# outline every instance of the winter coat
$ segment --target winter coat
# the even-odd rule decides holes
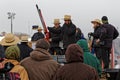
[[[36,49],[35,50],[31,52],[30,57],[26,58],[25,59],[21,61],[21,65],[24,66],[28,73],[29,77],[30,80],[51,80],[55,74],[57,69],[59,68],[59,64],[51,58],[51,56],[47,51],[43,49],[38,48]]]
[[[84,63],[91,66],[95,68],[99,75],[101,75],[102,70],[101,65],[98,59],[96,59],[98,58],[93,55],[92,56],[92,52],[91,54],[88,47],[88,44],[86,40],[82,39],[78,41],[77,44],[83,49],[84,55]]]
[[[7,59],[3,62],[5,63],[10,62],[13,64],[14,64],[14,66],[10,72],[15,72],[20,74],[20,76],[21,80],[29,80],[28,75],[24,67],[21,66],[18,61],[14,60],[11,60]]]
[[[32,52],[34,50],[28,46],[27,43],[20,43],[22,44],[18,44],[18,46],[20,50],[20,60],[24,60],[23,59],[30,56],[30,52]]]
[[[59,69],[56,74],[53,80],[98,80],[98,77],[96,72],[95,69],[83,63],[83,53],[81,48],[77,45],[76,45],[72,47],[74,48],[73,49],[67,50],[65,55],[67,63],[68,64],[66,64],[60,68]]]
[[[106,29],[107,33],[106,34],[105,41],[104,39],[105,43],[104,47],[109,48],[113,47],[112,46],[112,41],[118,37],[119,35],[119,34],[117,30],[113,25],[109,24],[103,24],[102,26]]]
[[[100,26],[98,26],[98,27],[94,29],[93,40],[92,47],[96,48],[100,47],[104,47],[105,43],[104,45],[104,40],[106,36],[106,29],[104,27]],[[100,39],[100,44],[96,44],[96,40],[99,39]]]
[[[59,47],[59,43],[61,40],[60,36],[61,32],[61,27],[57,28],[54,27],[52,28],[49,27],[48,29],[50,33],[50,38],[53,40],[50,42],[50,46],[53,47]]]
[[[32,37],[31,41],[36,41],[40,39],[43,39],[44,38],[44,34],[41,32],[36,32],[38,33],[34,33],[34,35]]]
[[[63,47],[65,48],[69,47],[67,46],[76,42],[76,26],[71,22],[69,25],[65,24],[64,23],[61,29],[62,32],[61,33],[62,38],[63,42]]]
[[[4,48],[1,44],[0,46],[0,58],[5,58],[5,55]]]

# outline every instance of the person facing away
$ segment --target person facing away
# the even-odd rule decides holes
[[[39,31],[35,33],[34,34],[31,39],[31,41],[36,41],[40,39],[43,39],[44,38],[44,34],[42,32],[42,28],[40,27],[39,26],[37,30]]]
[[[53,55],[56,54],[60,55],[61,53],[60,54],[60,49],[59,44],[61,40],[60,36],[61,32],[60,20],[58,19],[54,19],[54,27],[48,27],[48,29],[50,33],[50,40],[49,38],[50,44],[50,48],[49,52]]]
[[[3,46],[4,50],[5,51],[7,47],[15,45],[17,45],[20,41],[18,37],[11,33],[7,33],[3,39],[1,40],[0,44]]]
[[[30,57],[26,58],[25,59],[21,61],[21,65],[24,66],[27,71],[29,76],[29,80],[51,80],[55,74],[58,68],[59,68],[59,64],[55,61],[53,60],[49,52],[48,51],[50,45],[49,44],[45,39],[41,39],[37,41],[36,45],[36,49],[34,50],[30,53]]]
[[[14,66],[10,71],[11,72],[15,72],[20,74],[20,76],[21,80],[29,80],[28,75],[24,67],[21,66],[19,62],[20,55],[20,51],[18,47],[16,46],[11,46],[7,48],[5,52],[5,58],[7,58],[3,61],[3,65],[4,64],[8,62],[12,63]]]
[[[79,40],[77,43],[83,50],[84,54],[83,55],[84,59],[84,63],[91,66],[95,68],[99,75],[100,76],[102,72],[101,64],[100,63],[98,59],[96,58],[98,57],[96,57],[90,53],[90,50],[89,50],[87,41],[83,39]]]
[[[75,44],[70,44],[72,45],[69,45],[66,51],[65,55],[67,63],[63,66],[59,68],[56,74],[53,79],[54,80],[99,80],[98,77],[98,76],[95,69],[83,63],[83,52],[81,48],[80,49],[79,45]]]
[[[93,24],[94,32],[95,33],[90,33],[91,36],[93,36],[92,49],[93,47],[96,55],[96,56],[99,60],[102,65],[102,60],[104,64],[104,68],[106,68],[109,64],[108,63],[110,62],[106,61],[106,58],[108,58],[108,56],[105,52],[104,54],[103,51],[105,44],[104,40],[106,36],[106,29],[103,27],[102,26],[101,21],[98,19],[96,19],[90,22]]]
[[[117,38],[119,36],[119,32],[117,30],[113,25],[109,24],[107,16],[103,16],[102,19],[101,19],[103,24],[102,25],[106,30],[107,34],[106,32],[106,36],[104,40],[105,44],[103,47],[104,47],[104,49],[103,54],[109,55],[104,59],[106,59],[106,63],[110,63],[110,59],[108,57],[110,56],[112,45],[113,40]],[[109,64],[106,64],[106,68],[109,68]]]
[[[32,52],[34,50],[28,46],[28,36],[22,36],[21,38],[21,42],[22,43],[18,44],[18,46],[20,50],[20,61],[24,59],[25,58],[30,56],[30,52]]]
[[[64,18],[64,23],[61,29],[61,34],[63,42],[64,53],[63,51],[64,55],[67,48],[70,44],[72,44],[76,42],[76,26],[72,23],[71,16],[69,15],[65,15]]]
[[[76,28],[76,42],[81,39],[85,39],[83,34],[80,28]]]

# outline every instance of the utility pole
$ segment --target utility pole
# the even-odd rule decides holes
[[[12,20],[11,21],[11,33],[13,33],[13,19],[15,19],[15,16],[16,14],[12,12],[8,12],[7,15],[8,13],[8,19]]]

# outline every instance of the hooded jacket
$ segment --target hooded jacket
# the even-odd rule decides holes
[[[83,39],[80,40],[76,43],[83,49],[84,55],[84,63],[91,66],[95,68],[99,75],[101,75],[102,70],[99,60],[96,58],[98,57],[96,57],[90,53],[88,46],[87,41]]]
[[[23,65],[26,69],[28,73],[29,77],[29,80],[51,80],[55,74],[58,68],[59,68],[59,64],[51,58],[51,55],[47,52],[48,51],[40,48],[36,48],[35,50],[30,53],[30,57],[26,58],[25,59],[21,61],[21,65]]]
[[[20,74],[20,76],[21,80],[29,80],[27,72],[24,67],[23,68],[17,60],[13,60],[7,59],[3,62],[5,63],[10,62],[13,64],[14,64],[14,66],[10,72],[15,72]]]
[[[76,44],[72,44],[70,45],[69,45],[66,51],[65,55],[67,63],[68,64],[66,64],[59,69],[56,74],[53,80],[98,80],[98,77],[95,70],[93,70],[95,69],[83,63],[83,52],[81,48]]]

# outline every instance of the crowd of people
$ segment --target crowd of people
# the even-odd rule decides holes
[[[35,45],[35,49],[32,49],[32,47],[28,45],[28,36],[22,36],[21,39],[20,39],[13,34],[11,33],[6,34],[4,38],[0,43],[0,57],[2,60],[0,63],[0,70],[5,68],[6,64],[10,63],[14,65],[9,71],[10,72],[14,72],[19,74],[21,79],[22,80],[100,80],[100,79],[102,72],[102,62],[104,63],[104,67],[103,69],[107,69],[109,68],[110,58],[110,54],[112,46],[112,41],[117,38],[119,34],[117,30],[113,25],[109,24],[107,16],[103,16],[101,20],[100,19],[96,19],[90,22],[93,24],[94,32],[92,32],[88,33],[88,35],[93,37],[93,39],[92,44],[88,46],[88,42],[84,35],[80,29],[76,27],[76,25],[72,23],[71,16],[69,15],[65,15],[64,18],[64,22],[63,26],[59,25],[61,24],[59,19],[54,19],[54,26],[52,27],[48,27],[50,37],[48,41],[45,39],[45,35],[42,32],[42,30],[39,26],[38,31],[38,32],[33,35],[31,39],[31,41],[36,43]],[[65,55],[66,63],[63,65],[59,64],[57,61],[53,60],[52,56],[50,55]],[[63,49],[61,49],[60,44],[61,41],[63,44]],[[94,50],[95,55],[91,53],[91,49],[95,49]],[[119,75],[117,79],[118,80],[119,80]],[[1,71],[0,74],[1,76]]]

